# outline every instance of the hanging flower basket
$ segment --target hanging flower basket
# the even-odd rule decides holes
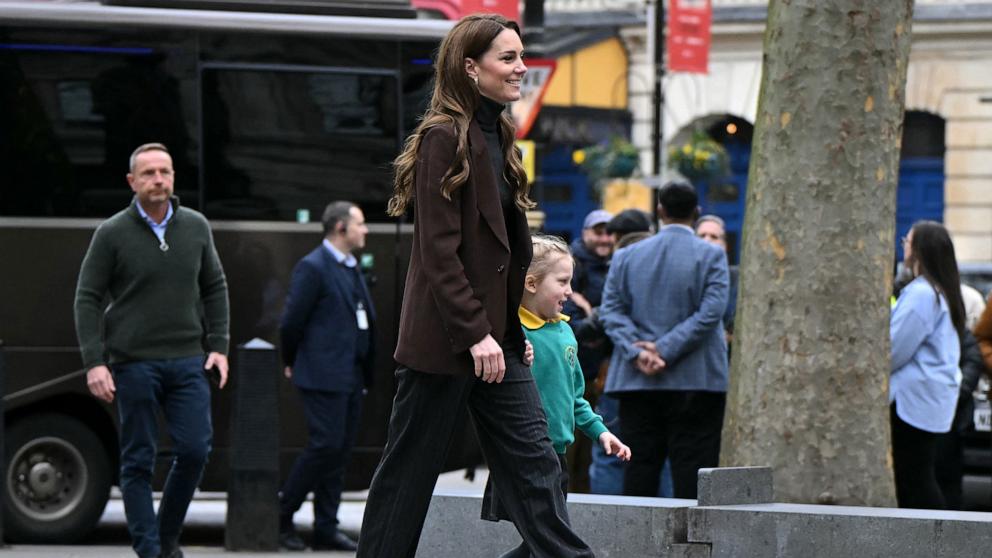
[[[597,184],[605,179],[616,178],[629,178],[637,170],[639,162],[639,154],[637,149],[628,141],[620,137],[613,137],[608,143],[596,145],[573,152],[573,160],[589,176],[592,183]]]
[[[729,158],[725,148],[702,131],[696,131],[688,142],[670,147],[668,153],[668,166],[694,182],[701,181],[709,181],[726,176],[729,171]]]

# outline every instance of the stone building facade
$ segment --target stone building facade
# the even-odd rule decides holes
[[[913,40],[906,89],[906,110],[940,118],[929,120],[943,124],[944,146],[933,146],[943,153],[943,220],[953,234],[959,261],[992,262],[992,0],[916,0],[913,28]],[[760,85],[762,46],[767,0],[713,0],[712,44],[708,75],[670,74],[664,80],[665,99],[663,134],[665,145],[684,137],[702,119],[723,115],[754,122]],[[642,168],[651,169],[653,66],[649,33],[650,3],[643,0],[546,0],[549,24],[566,19],[572,22],[616,21],[628,52],[629,68],[628,81],[629,107],[633,115],[632,139],[642,152]]]

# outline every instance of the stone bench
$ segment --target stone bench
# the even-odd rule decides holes
[[[572,526],[593,549],[597,557],[606,558],[612,557],[625,558],[674,555],[673,545],[686,540],[686,510],[695,504],[695,500],[684,500],[576,494],[569,494],[568,508]],[[494,558],[518,545],[521,540],[513,524],[505,521],[497,522],[484,521],[480,519],[482,496],[473,491],[436,491],[431,503],[418,549],[417,557],[430,558],[454,557],[461,558]]]
[[[992,513],[811,505],[773,503],[772,471],[766,467],[700,469],[698,500],[688,500],[569,494],[568,507],[573,528],[588,543],[598,557],[646,558],[651,557],[692,558],[726,557],[837,558],[888,557],[900,558],[981,557],[992,555]],[[437,491],[432,499],[417,556],[427,558],[493,558],[519,544],[520,538],[510,522],[493,523],[480,519],[482,496],[474,492]]]
[[[827,558],[894,557],[898,558],[985,557],[992,555],[992,513],[790,504],[774,503],[750,505],[701,507],[688,510],[688,542],[709,543],[711,557],[776,557]]]

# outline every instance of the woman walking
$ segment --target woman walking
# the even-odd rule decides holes
[[[938,435],[949,431],[954,417],[961,377],[959,366],[960,348],[959,336],[964,330],[965,314],[953,244],[947,231],[941,224],[929,220],[916,223],[903,241],[904,263],[915,278],[902,289],[891,315],[891,367],[890,392],[893,456],[897,498],[899,507],[941,509],[946,507],[935,476],[936,446]]]
[[[435,67],[435,83],[430,107],[395,162],[395,190],[389,206],[391,215],[401,215],[413,205],[415,229],[395,352],[397,385],[385,452],[373,479],[366,505],[358,557],[414,557],[435,482],[463,408],[468,407],[500,497],[533,556],[563,558],[593,555],[569,526],[563,495],[557,485],[561,468],[550,440],[535,381],[523,361],[524,338],[517,312],[531,255],[531,242],[524,211],[533,205],[518,151],[513,146],[514,127],[504,105],[520,98],[521,80],[526,71],[518,25],[496,14],[468,16],[455,25],[442,42]]]

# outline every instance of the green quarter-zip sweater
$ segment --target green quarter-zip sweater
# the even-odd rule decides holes
[[[608,431],[601,417],[593,411],[590,405],[584,398],[585,386],[584,378],[577,356],[577,340],[567,323],[568,317],[561,314],[558,319],[546,321],[520,305],[518,314],[526,336],[534,348],[534,359],[532,371],[547,419],[549,436],[557,453],[564,454],[568,445],[574,442],[574,431],[576,427],[596,443],[603,432]]]
[[[135,199],[129,207],[106,220],[96,229],[80,270],[74,304],[76,328],[84,366],[87,370],[97,365],[192,356],[209,352],[227,353],[229,342],[229,311],[227,285],[207,219],[199,212],[179,206],[179,199],[174,197],[172,201],[174,212],[167,226],[163,245],[138,212]]]

